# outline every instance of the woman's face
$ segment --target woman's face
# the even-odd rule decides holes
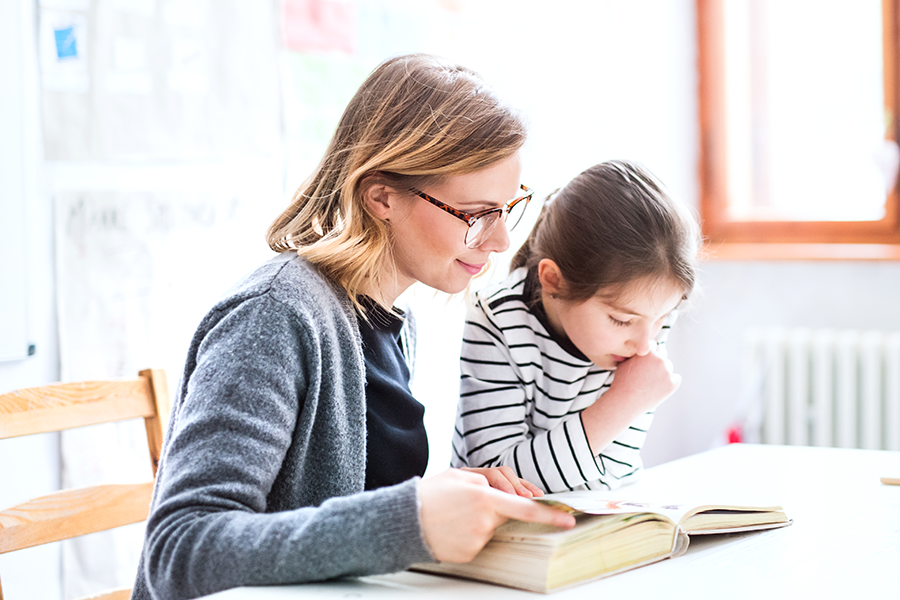
[[[417,281],[447,293],[456,293],[465,289],[472,277],[481,271],[492,253],[505,251],[509,245],[508,229],[502,224],[498,224],[488,238],[477,248],[467,248],[465,242],[468,226],[464,221],[412,193],[393,193],[388,218],[391,227],[393,258],[397,290],[385,290],[387,298],[394,297]],[[467,174],[448,176],[439,183],[427,186],[422,192],[456,209],[470,214],[503,206],[515,197],[520,189],[521,164],[518,153],[482,170]]]

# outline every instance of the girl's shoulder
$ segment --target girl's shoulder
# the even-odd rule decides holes
[[[503,321],[527,319],[531,314],[531,306],[532,292],[528,288],[528,273],[524,267],[513,271],[501,282],[486,287],[476,293],[476,308],[490,319]]]
[[[526,285],[528,272],[526,268],[522,267],[513,271],[503,280],[497,283],[487,286],[475,294],[477,302],[492,305],[498,305],[510,302],[520,302],[525,305],[529,299],[526,296]]]

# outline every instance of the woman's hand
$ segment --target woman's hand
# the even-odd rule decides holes
[[[543,491],[533,484],[526,480],[519,478],[511,468],[507,466],[483,468],[475,468],[463,467],[461,470],[480,474],[486,478],[489,485],[497,490],[527,498],[538,497],[543,495]]]
[[[497,526],[510,519],[547,524],[568,529],[575,525],[574,516],[540,503],[492,488],[485,476],[472,470],[451,469],[435,476],[424,479],[419,483],[420,519],[423,535],[436,560],[452,562],[469,562],[490,539]]]

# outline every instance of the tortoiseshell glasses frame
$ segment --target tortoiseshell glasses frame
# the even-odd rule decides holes
[[[423,192],[413,189],[413,193],[437,207],[465,222],[468,226],[464,244],[469,248],[475,248],[481,245],[490,235],[496,225],[501,219],[509,224],[508,229],[512,230],[520,222],[523,215],[534,194],[533,190],[524,185],[520,185],[520,189],[526,193],[512,200],[504,206],[490,209],[476,213],[467,213],[457,209]]]

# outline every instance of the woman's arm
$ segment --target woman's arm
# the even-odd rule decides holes
[[[416,480],[374,492],[351,494],[325,501],[319,506],[291,506],[272,513],[273,492],[287,472],[299,473],[299,487],[353,490],[346,476],[325,464],[284,462],[292,446],[307,444],[313,432],[301,430],[300,412],[323,409],[306,405],[309,388],[320,384],[311,380],[314,345],[289,311],[275,301],[261,298],[241,303],[219,320],[192,348],[184,396],[174,412],[148,524],[143,561],[145,578],[155,597],[169,599],[190,598],[237,586],[295,583],[347,575],[396,571],[416,561],[432,560],[420,531]],[[335,440],[332,456],[341,457],[341,441]]]
[[[457,471],[367,492],[349,492],[364,482],[364,461],[348,471],[347,464],[312,460],[298,465],[294,447],[333,444],[338,458],[346,442],[333,435],[322,435],[305,429],[309,413],[325,409],[308,405],[314,396],[309,355],[318,351],[291,314],[276,302],[260,300],[242,303],[208,331],[197,344],[183,401],[177,405],[160,470],[147,529],[142,575],[154,598],[191,598],[238,586],[286,584],[402,570],[415,562],[470,559],[487,542],[496,526],[508,517],[569,527],[575,522],[568,514],[491,488],[482,475]],[[287,472],[303,471],[296,485],[317,492],[324,487],[336,496],[315,505],[273,510],[273,499]]]

